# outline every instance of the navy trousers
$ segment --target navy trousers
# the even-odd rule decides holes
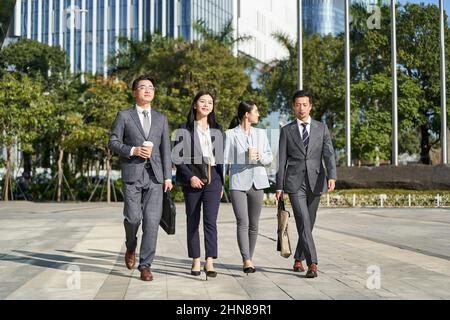
[[[205,257],[217,258],[217,217],[221,198],[222,184],[219,174],[218,174],[215,165],[211,171],[212,176],[212,180],[210,184],[205,186],[201,189],[193,188],[189,186],[184,187],[183,190],[185,201],[187,220],[187,240],[188,254],[190,258],[198,258],[201,256],[200,251],[200,244],[199,227],[201,212],[201,207],[203,203],[203,225],[204,233]]]

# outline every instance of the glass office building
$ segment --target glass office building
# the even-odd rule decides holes
[[[15,2],[14,0],[2,0],[0,6],[0,49],[7,34],[8,28],[13,14],[13,10]]]
[[[72,72],[86,72],[104,74],[108,73],[108,57],[119,50],[119,37],[126,37],[130,39],[142,40],[145,33],[159,32],[165,36],[176,37],[181,36],[191,41],[199,38],[192,28],[192,22],[202,18],[210,28],[215,31],[221,30],[227,21],[232,20],[232,9],[234,0],[18,0],[15,5],[13,22],[8,37],[15,38],[24,37],[52,45],[59,45],[66,51]]]
[[[306,33],[319,33],[323,35],[329,34],[336,35],[341,32],[343,32],[345,27],[344,6],[344,0],[303,0],[302,5],[302,16],[304,31]]]
[[[323,35],[329,34],[336,35],[345,31],[345,0],[302,0],[303,7],[302,8],[302,19],[305,33],[319,33]],[[372,13],[375,6],[382,4],[389,4],[389,0],[350,0],[350,5],[358,3],[366,7],[369,13]]]

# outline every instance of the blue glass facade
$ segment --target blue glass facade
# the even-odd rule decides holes
[[[344,0],[303,0],[302,4],[302,16],[304,31],[306,33],[319,33],[323,35],[331,34],[335,35],[341,32],[344,32],[345,25],[344,8]]]
[[[31,38],[52,45],[60,45],[66,52],[73,71],[78,72],[82,71],[101,74],[107,72],[107,67],[105,63],[108,57],[116,52],[117,36],[135,39],[142,39],[145,33],[158,32],[170,37],[181,36],[191,41],[197,38],[191,27],[192,22],[202,18],[210,28],[217,31],[223,27],[226,22],[232,18],[232,0],[52,0],[18,0],[14,17],[20,24],[19,30],[15,32],[14,36]],[[82,28],[83,18],[85,22]],[[85,48],[82,56],[82,48]]]
[[[190,41],[198,39],[199,35],[192,29],[191,22],[201,20],[207,22],[208,27],[214,31],[222,30],[226,23],[232,19],[233,6],[233,2],[229,0],[182,0],[182,7],[180,27],[180,35],[184,38],[189,39]]]

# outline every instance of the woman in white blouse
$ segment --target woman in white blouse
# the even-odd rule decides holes
[[[204,270],[207,277],[216,277],[218,273],[214,270],[213,259],[217,259],[217,218],[223,187],[223,134],[221,126],[216,122],[214,111],[214,95],[208,91],[199,91],[194,98],[186,122],[177,129],[177,137],[174,152],[180,151],[173,156],[177,169],[176,178],[177,184],[182,185],[185,201],[187,221],[187,238],[188,254],[192,261],[191,274],[197,276],[201,274],[199,226],[201,205],[203,205],[203,219],[205,254]],[[221,150],[216,150],[216,145]]]
[[[243,101],[239,104],[237,116],[230,126],[230,129],[225,132],[225,145],[224,158],[225,172],[230,171],[230,179],[229,186],[233,208],[237,222],[237,239],[243,261],[243,272],[248,274],[256,271],[253,265],[252,259],[257,239],[259,219],[264,196],[263,189],[269,187],[269,183],[267,173],[264,166],[269,165],[272,161],[273,157],[265,130],[261,129],[253,128],[251,124],[257,124],[259,119],[258,109],[255,103],[251,101]]]

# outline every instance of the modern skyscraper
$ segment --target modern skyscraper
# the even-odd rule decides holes
[[[345,31],[345,0],[302,0],[303,7],[302,14],[303,25],[305,33],[319,33],[323,35],[329,34],[336,35]],[[358,3],[364,5],[370,13],[372,12],[374,5],[387,4],[390,0],[351,0],[350,5]]]
[[[9,31],[9,39],[24,37],[52,45],[60,46],[66,51],[72,72],[86,72],[104,74],[108,73],[108,57],[119,50],[119,37],[142,40],[144,34],[158,32],[165,36],[176,37],[180,36],[190,41],[198,39],[200,35],[192,28],[192,21],[203,20],[208,28],[216,32],[221,31],[228,21],[232,21],[237,37],[244,32],[254,37],[251,44],[236,48],[235,53],[245,53],[267,63],[271,58],[280,56],[277,50],[283,50],[271,37],[271,33],[277,30],[289,33],[291,37],[295,38],[295,3],[290,0],[280,0],[282,5],[273,0],[116,0],[17,0],[14,9],[14,18]],[[294,14],[288,19],[289,13]],[[241,18],[237,18],[240,11]],[[243,32],[239,33],[239,27]]]
[[[295,0],[239,0],[237,3],[237,24],[236,28],[238,35],[247,35],[252,37],[250,40],[237,44],[237,51],[255,58],[259,61],[264,62],[268,62],[274,59],[279,59],[287,54],[286,50],[272,36],[275,32],[280,32],[287,35],[295,42],[297,31],[297,13],[296,15],[297,5]]]
[[[189,40],[193,40],[196,36],[192,31],[192,21],[203,19],[212,30],[219,31],[232,16],[232,6],[233,0],[18,0],[15,5],[13,26],[10,31],[10,37],[24,37],[37,40],[48,44],[61,46],[67,53],[72,72],[89,72],[103,74],[107,74],[108,70],[107,60],[110,54],[119,51],[119,37],[142,40],[145,33],[159,32],[163,35],[173,37],[182,36]]]
[[[303,0],[302,5],[302,16],[304,31],[306,33],[311,33],[330,34],[335,35],[344,31],[345,22],[344,19],[344,0]]]
[[[3,0],[5,1],[1,1],[0,10],[0,47],[1,49],[2,45],[7,33],[9,24],[13,14],[13,11],[15,0]]]

